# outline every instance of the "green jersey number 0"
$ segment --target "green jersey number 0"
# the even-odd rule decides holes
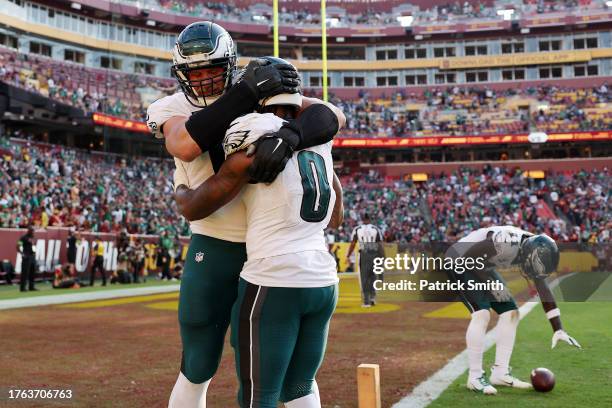
[[[301,218],[308,222],[320,222],[326,218],[331,197],[331,191],[330,184],[327,177],[325,161],[321,155],[311,151],[303,150],[298,153],[298,162],[302,185],[304,192],[302,200],[300,214]]]

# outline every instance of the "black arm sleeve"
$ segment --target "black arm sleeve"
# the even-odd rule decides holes
[[[304,110],[294,122],[295,125],[300,128],[301,138],[295,150],[299,150],[318,145],[324,144],[332,140],[339,130],[339,123],[336,114],[330,108],[323,104],[313,104]]]
[[[253,111],[257,102],[255,93],[244,82],[240,82],[231,88],[212,104],[192,114],[185,124],[187,131],[203,152],[209,151],[211,147],[221,143],[228,128],[233,120],[243,115]]]

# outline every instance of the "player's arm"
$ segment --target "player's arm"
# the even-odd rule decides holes
[[[553,294],[545,279],[534,279],[535,286],[538,293],[544,310],[553,330],[552,349],[556,346],[559,340],[565,341],[569,344],[578,348],[581,348],[580,344],[573,338],[564,331],[560,317],[560,311],[557,305]]]
[[[347,263],[350,263],[350,257],[352,254],[354,250],[357,243],[358,238],[356,233],[357,229],[355,229],[352,234],[352,240],[347,253],[346,257]]]
[[[339,228],[342,224],[344,215],[343,198],[343,192],[341,184],[335,172],[333,174],[333,188],[336,195],[336,199],[334,205],[332,216],[328,224],[327,228],[331,228],[335,229]]]
[[[378,245],[379,256],[384,256],[384,236],[381,229],[377,227],[376,229],[377,231],[376,237],[376,241]]]
[[[338,132],[340,128],[339,118],[334,111],[324,104],[313,104],[301,112],[296,119],[286,122],[278,131],[258,140],[256,144],[255,159],[250,170],[251,178],[257,182],[271,183],[284,168],[294,151],[330,142]]]
[[[220,143],[223,139],[226,130],[234,119],[242,115],[251,112],[256,104],[256,95],[246,83],[241,82],[231,88],[212,104],[194,113],[189,117],[179,116],[172,117],[163,123],[161,131],[164,135],[166,148],[171,155],[187,162],[191,161],[204,152],[208,151],[211,147]]]
[[[342,129],[346,124],[346,118],[342,110],[330,103],[317,98],[307,97],[302,97],[302,106],[298,114],[301,115],[303,111],[304,111],[308,108],[313,105],[317,105],[318,104],[323,105],[330,109],[336,116],[338,120],[339,125],[339,129]]]
[[[272,65],[268,62],[253,59],[246,67],[240,80],[213,103],[194,113],[188,118],[182,116],[172,117],[164,122],[161,126],[161,130],[165,137],[166,147],[170,154],[184,161],[191,161],[214,146],[222,142],[226,130],[235,119],[247,113],[252,112],[260,99],[282,93],[295,93],[300,91],[300,81],[297,73],[292,66],[285,64]]]
[[[182,184],[176,187],[175,198],[179,211],[186,219],[190,221],[202,219],[207,217],[232,200],[249,180],[248,169],[253,159],[246,156],[246,152],[242,151],[233,154],[228,157],[221,167],[218,173],[216,173],[195,189],[189,189],[186,185]]]

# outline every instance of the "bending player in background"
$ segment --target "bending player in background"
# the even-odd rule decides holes
[[[509,364],[513,349],[519,320],[519,314],[516,302],[496,268],[517,265],[521,268],[523,275],[534,282],[544,310],[553,330],[552,349],[560,340],[580,349],[578,342],[564,331],[560,317],[560,311],[556,304],[554,297],[545,279],[557,269],[560,255],[556,243],[546,235],[536,235],[512,226],[497,226],[475,230],[449,248],[446,255],[468,258],[485,257],[485,268],[480,271],[471,269],[461,274],[449,271],[451,278],[466,283],[471,280],[483,282],[496,280],[504,283],[504,290],[489,291],[461,291],[462,300],[471,313],[471,320],[466,333],[469,370],[467,385],[468,389],[485,394],[496,394],[498,390],[493,385],[527,389],[532,385],[512,376]],[[490,382],[486,378],[482,368],[485,337],[490,318],[490,309],[494,310],[498,315],[495,363],[491,370]]]
[[[379,228],[372,224],[368,214],[364,214],[363,219],[363,224],[358,226],[353,230],[351,243],[346,256],[346,262],[350,265],[350,258],[354,250],[357,243],[359,243],[359,275],[363,302],[362,307],[370,307],[376,305],[376,291],[374,287],[374,282],[378,279],[382,279],[382,273],[378,278],[374,271],[374,258],[384,256],[384,251],[382,246],[383,236]]]
[[[297,120],[290,120],[301,103],[297,95],[279,95],[264,102],[263,111],[269,113],[245,115],[234,122],[227,133],[224,146],[228,158],[218,173],[194,190],[176,189],[183,196],[181,208],[195,218],[208,216],[242,191],[241,198],[247,210],[247,260],[241,273],[238,297],[232,312],[232,344],[235,349],[236,367],[240,385],[239,402],[242,407],[276,407],[279,399],[289,408],[321,407],[315,377],[324,355],[329,322],[337,301],[337,278],[335,261],[327,250],[323,231],[326,226],[337,228],[342,221],[342,193],[339,181],[334,174],[330,143],[302,150],[290,159],[285,169],[272,184],[247,184],[249,180],[248,168],[252,159],[244,151],[252,144],[258,145],[270,132],[287,131],[294,127],[305,129],[316,125],[335,133],[346,121],[341,113],[323,104],[314,105],[303,111]]]
[[[239,79],[236,73],[236,52],[232,38],[221,26],[210,22],[196,22],[186,27],[180,34],[172,51],[173,58],[172,73],[179,83],[182,91],[158,100],[148,107],[147,125],[156,137],[164,137],[167,150],[175,157],[176,173],[181,184],[195,188],[215,173],[225,158],[221,142],[230,123],[239,116],[254,110],[259,100],[281,93],[297,93],[300,89],[300,81],[296,69],[290,65],[276,65],[260,60],[251,61]],[[225,336],[230,321],[231,309],[236,297],[239,273],[246,258],[245,239],[246,228],[244,207],[239,203],[227,205],[213,217],[203,220],[193,219],[190,225],[192,236],[187,254],[180,292],[178,313],[183,352],[180,371],[169,401],[170,408],[205,408],[207,388],[219,365]],[[254,179],[265,181],[276,176],[295,147],[279,137],[271,138],[259,147],[252,170]],[[281,148],[275,149],[280,139]]]

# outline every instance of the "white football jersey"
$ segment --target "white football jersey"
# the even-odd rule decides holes
[[[253,284],[275,287],[323,287],[338,283],[335,259],[328,253],[324,230],[331,218],[336,197],[333,188],[333,166],[330,143],[295,152],[275,181],[269,184],[260,183],[247,185],[242,191],[242,199],[246,208],[247,230],[246,242],[248,258],[241,273],[241,277]],[[277,131],[285,121],[271,114],[250,114],[236,120],[228,130],[224,144],[227,153],[247,148],[249,144],[265,134]]]
[[[234,242],[245,242],[246,236],[246,211],[239,194],[235,199],[205,219],[190,222],[191,233],[204,235],[223,240]],[[183,116],[188,117],[194,112],[200,109],[190,104],[182,92],[174,94],[160,99],[151,104],[147,111],[147,124],[152,132],[157,137],[163,137],[161,130],[162,125],[170,118],[176,116]],[[184,162],[174,157],[175,165],[174,181],[175,189],[180,183],[191,189],[195,189],[215,173],[212,164],[208,151],[189,162]]]
[[[468,243],[477,243],[486,240],[488,234],[492,232],[492,240],[498,253],[487,261],[496,266],[510,266],[518,255],[521,241],[523,236],[532,236],[533,234],[529,232],[513,226],[491,226],[493,227],[482,228],[472,232],[458,241],[460,243],[467,243],[464,245],[454,246],[459,249],[460,255],[466,252],[471,247]]]

